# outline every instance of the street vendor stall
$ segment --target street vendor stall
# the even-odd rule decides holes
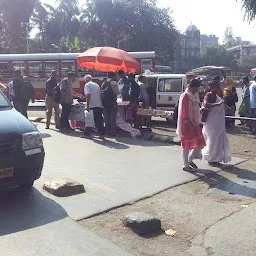
[[[118,102],[118,112],[117,117],[116,124],[119,129],[128,133],[133,137],[139,136],[141,134],[139,130],[132,127],[130,123],[131,119],[131,113],[129,110],[129,102]],[[73,129],[80,129],[80,130],[84,129],[85,125],[85,115],[84,113],[86,108],[84,103],[76,103],[72,105],[70,114],[69,118],[71,125]]]
[[[127,73],[129,72],[136,73],[136,72],[140,73],[141,68],[139,62],[135,59],[128,53],[122,50],[111,47],[96,47],[87,50],[76,58],[80,67],[90,69],[97,71],[106,72],[115,72],[120,69]],[[116,123],[118,128],[125,131],[130,133],[133,137],[139,135],[140,135],[140,130],[134,129],[130,123],[132,117],[130,107],[130,102],[118,102],[118,111]],[[85,105],[82,103],[72,105],[70,117],[71,123],[73,128],[83,129],[86,123],[84,111],[85,111]]]

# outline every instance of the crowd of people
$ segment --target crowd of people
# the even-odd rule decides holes
[[[147,98],[145,94],[145,88],[142,75],[139,79],[140,81],[139,85],[135,80],[135,74],[131,73],[127,75],[120,69],[117,73],[109,72],[107,77],[101,86],[94,82],[91,75],[87,75],[83,78],[85,79],[84,94],[82,95],[75,93],[72,89],[72,85],[75,81],[75,77],[73,73],[68,73],[67,78],[64,78],[59,84],[57,81],[57,71],[52,71],[51,76],[46,83],[46,114],[47,118],[46,125],[46,129],[49,129],[52,115],[54,110],[56,128],[62,132],[67,133],[73,129],[70,126],[69,118],[74,96],[83,102],[84,101],[86,106],[85,119],[93,116],[95,128],[98,134],[102,139],[106,136],[111,137],[115,137],[117,132],[116,122],[117,116],[117,99],[120,94],[123,101],[129,102],[128,106],[131,110],[133,119],[133,124],[136,129],[138,126],[137,121],[137,109],[140,101],[147,101]],[[95,130],[93,126],[88,126],[86,119],[85,121],[85,128],[81,137],[87,138],[91,138],[94,130]],[[62,108],[61,115],[60,117],[60,109],[59,104]]]

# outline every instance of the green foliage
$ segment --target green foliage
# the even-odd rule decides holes
[[[231,67],[232,65],[233,60],[235,59],[232,53],[228,52],[224,46],[219,46],[217,47],[208,47],[202,56],[202,63],[205,65],[225,66]]]
[[[243,6],[244,11],[245,9],[245,19],[248,19],[246,20],[251,21],[255,19],[256,9],[256,1],[254,0],[242,0]]]
[[[77,52],[86,50],[90,47],[101,46],[108,46],[117,47],[118,41],[127,38],[127,40],[120,42],[120,48],[131,51],[156,51],[161,63],[168,65],[173,59],[174,46],[178,39],[178,33],[173,24],[170,10],[165,8],[158,8],[155,0],[118,0],[114,1],[108,0],[84,0],[84,4],[80,9],[77,0],[58,0],[55,7],[43,3],[39,0],[1,0],[0,5],[0,26],[2,33],[0,37],[0,51],[22,52],[26,52],[26,29],[31,29],[27,25],[27,21],[30,20],[30,27],[38,27],[38,33],[34,38],[30,40],[31,52]],[[23,5],[19,3],[23,1]]]

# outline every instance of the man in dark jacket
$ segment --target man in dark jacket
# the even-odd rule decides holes
[[[23,79],[25,84],[24,91],[24,97],[25,99],[23,105],[23,109],[25,117],[27,117],[27,111],[30,100],[31,100],[32,103],[36,102],[35,101],[35,92],[32,84],[29,80],[28,77],[24,76]]]
[[[21,74],[21,71],[19,70],[15,70],[14,73],[13,88],[14,94],[13,103],[16,110],[26,117],[27,117],[27,102],[26,89],[26,85],[24,80]]]
[[[46,85],[46,97],[45,101],[46,107],[46,118],[47,116],[46,125],[46,129],[49,129],[53,110],[54,108],[55,125],[56,129],[59,129],[60,127],[60,112],[59,103],[61,102],[56,102],[57,100],[54,96],[55,90],[57,90],[57,82],[58,76],[57,71],[52,71],[51,73],[51,77],[47,80]]]
[[[131,73],[128,76],[128,78],[130,86],[129,94],[130,102],[131,109],[134,123],[134,127],[136,128],[140,127],[139,126],[137,119],[137,111],[139,104],[140,90],[140,86],[136,83],[135,78],[135,74]]]

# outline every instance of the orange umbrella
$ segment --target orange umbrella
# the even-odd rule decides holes
[[[115,72],[119,69],[122,69],[125,73],[131,72],[135,73],[136,72],[140,72],[141,68],[139,62],[126,52],[122,50],[110,47],[95,47],[88,50],[76,58],[80,66],[88,69],[92,69],[97,71],[108,72]]]

